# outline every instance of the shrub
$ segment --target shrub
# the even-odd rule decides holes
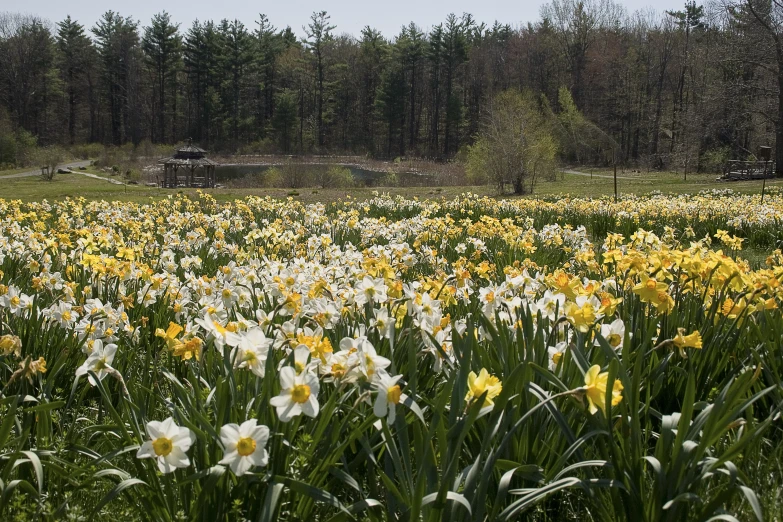
[[[341,188],[350,187],[355,184],[353,176],[350,170],[344,166],[338,165],[334,165],[325,169],[321,167],[314,170],[314,183],[323,188]]]
[[[58,165],[62,162],[65,157],[65,152],[62,148],[55,146],[51,146],[39,149],[36,155],[36,163],[41,167],[46,167],[48,171],[42,172],[42,176],[46,181],[51,181],[56,173]]]
[[[700,161],[700,171],[714,173],[718,173],[722,172],[725,164],[731,157],[731,147],[720,147],[703,152]]]
[[[271,167],[263,172],[262,176],[261,181],[262,186],[269,188],[279,188],[283,186],[284,182],[284,177],[282,172],[280,168],[276,167]]]

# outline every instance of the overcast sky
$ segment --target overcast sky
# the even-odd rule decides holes
[[[544,0],[403,0],[380,1],[374,0],[276,0],[269,2],[254,2],[250,0],[135,0],[129,1],[105,0],[0,0],[0,11],[22,12],[37,15],[56,23],[69,14],[89,30],[104,12],[111,9],[125,16],[132,16],[146,26],[152,15],[165,9],[184,31],[196,19],[202,20],[239,19],[250,29],[255,29],[258,13],[265,13],[276,27],[283,28],[289,24],[298,35],[303,35],[302,26],[306,24],[312,11],[326,10],[331,16],[331,21],[337,28],[337,33],[347,33],[358,36],[364,26],[369,25],[380,30],[387,38],[398,34],[400,27],[412,21],[426,29],[438,24],[451,12],[459,15],[465,12],[471,13],[478,22],[485,22],[489,25],[496,20],[514,26],[539,19],[539,10]],[[649,6],[659,11],[681,8],[685,0],[619,0],[629,12]]]

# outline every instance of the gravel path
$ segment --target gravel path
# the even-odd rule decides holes
[[[573,170],[569,169],[561,169],[561,172],[576,175],[588,177],[604,178],[609,179],[613,179],[615,176],[609,175],[592,174]],[[617,176],[617,179],[630,180],[638,180],[641,178],[635,177]]]
[[[85,160],[83,161],[72,162],[57,166],[58,169],[64,169],[69,170],[71,174],[76,174],[91,178],[96,179],[117,185],[124,185],[123,182],[113,179],[75,170],[81,167],[86,167],[90,165],[90,160]],[[3,176],[0,176],[0,180],[40,176],[40,169]]]
[[[39,176],[41,175],[40,169],[4,176],[0,176],[0,180],[5,179]],[[58,165],[58,169],[61,168],[66,169],[70,169],[82,167],[86,167],[90,165],[90,161],[88,160],[73,162],[61,165]],[[77,171],[76,173],[81,173]]]

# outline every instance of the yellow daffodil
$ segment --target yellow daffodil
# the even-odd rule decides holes
[[[492,375],[483,367],[478,375],[472,371],[468,374],[468,391],[465,399],[469,402],[479,397],[486,392],[487,394],[481,407],[490,407],[494,405],[493,399],[497,397],[502,392],[502,383],[496,376]]]
[[[608,372],[600,372],[600,365],[594,365],[585,373],[584,380],[585,385],[584,388],[588,402],[589,410],[591,414],[595,414],[599,409],[606,414],[605,408],[606,402],[608,378]],[[615,379],[611,393],[611,405],[614,406],[618,404],[622,401],[622,393],[623,387],[621,382]]]

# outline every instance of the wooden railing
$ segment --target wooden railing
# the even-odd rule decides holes
[[[771,178],[775,176],[775,161],[769,161],[733,160],[728,160],[724,168],[724,174],[722,179],[731,180],[747,180]]]

